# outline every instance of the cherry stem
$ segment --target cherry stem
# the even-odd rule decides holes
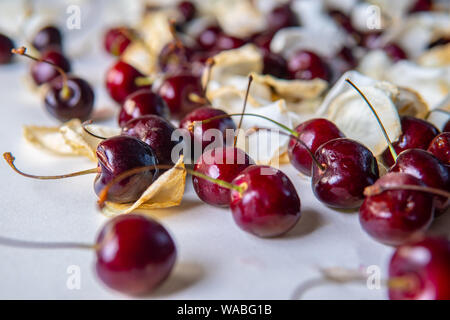
[[[27,48],[23,46],[17,49],[15,48],[11,49],[11,53],[21,55],[26,57],[37,62],[42,62],[50,65],[57,70],[60,74],[63,80],[63,87],[61,93],[62,98],[67,100],[70,96],[70,90],[67,84],[68,82],[68,78],[66,72],[60,67],[52,62],[48,61],[44,59],[40,59],[32,56],[26,53]]]
[[[450,198],[450,192],[441,189],[424,186],[412,185],[404,184],[406,185],[390,186],[386,186],[374,185],[366,187],[364,191],[364,196],[374,196],[382,193],[386,191],[395,190],[407,190],[424,192],[429,193],[448,198]]]
[[[107,197],[109,190],[112,186],[129,177],[133,175],[153,169],[174,169],[186,171],[188,173],[216,184],[227,189],[236,191],[240,193],[241,195],[246,191],[247,187],[245,183],[240,185],[236,185],[223,180],[213,178],[204,174],[198,172],[191,169],[180,167],[168,165],[159,164],[157,165],[147,166],[131,169],[122,173],[118,175],[109,182],[101,191],[99,195],[98,204],[99,208],[103,208],[105,205],[105,201],[107,201]]]
[[[203,92],[203,93],[206,98],[210,80],[211,82],[212,73],[212,69],[215,64],[215,62],[214,58],[210,57],[211,58],[208,58],[206,62],[207,70],[207,77]]]
[[[143,76],[145,77],[138,77],[134,79],[135,84],[140,87],[144,86],[148,86],[153,84],[154,80],[154,78],[152,77],[147,77]]]
[[[242,112],[239,122],[237,130],[237,133],[234,138],[234,147],[236,147],[238,137],[238,133],[242,125],[243,119],[245,112],[249,95],[250,87],[251,89],[251,84],[253,80],[253,76],[251,74],[248,79],[248,83],[246,92],[245,96],[244,101]]]
[[[95,168],[81,171],[68,174],[51,176],[38,176],[24,173],[18,169],[17,168],[14,164],[15,158],[10,152],[7,152],[2,155],[11,168],[17,173],[23,176],[30,178],[44,180],[50,180],[61,179],[78,176],[90,174],[98,173],[98,168]]]
[[[347,78],[345,81],[351,85],[359,94],[364,100],[374,115],[380,127],[387,142],[392,156],[394,160],[395,162],[398,156],[392,143],[383,124],[382,123],[376,111],[366,97],[362,92],[351,80]]]
[[[90,135],[96,138],[104,140],[108,138],[104,137],[97,135],[93,133],[85,126],[90,125],[93,123],[93,120],[88,120],[84,122],[81,125],[84,131]]]
[[[97,245],[93,244],[82,243],[68,242],[39,242],[23,240],[13,239],[0,236],[0,245],[4,246],[25,248],[36,249],[83,249],[96,250],[98,249]]]

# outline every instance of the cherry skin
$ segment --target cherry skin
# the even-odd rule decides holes
[[[315,155],[316,159],[324,166],[323,170],[314,163],[312,167],[312,179],[311,181],[314,194],[320,201],[331,207],[349,209],[358,207],[364,201],[364,189],[369,186],[375,183],[379,176],[377,162],[371,151],[361,144],[355,141],[344,138],[337,138],[329,141],[322,145],[316,150]]]
[[[345,46],[338,52],[336,56],[330,59],[326,59],[326,63],[329,65],[332,72],[333,78],[337,80],[342,74],[357,67],[358,62],[350,48]]]
[[[301,214],[301,203],[295,188],[289,178],[281,171],[269,166],[264,166],[252,165],[243,170],[232,182],[233,184],[244,188],[243,193],[232,189],[230,199],[230,206],[234,220],[239,227],[245,231],[260,237],[275,237],[284,234],[293,228],[300,218]]]
[[[389,279],[397,278],[410,279],[411,285],[406,288],[389,288],[389,298],[392,300],[450,300],[450,241],[442,237],[427,238],[400,246],[396,250],[391,258],[389,265]]]
[[[353,27],[350,17],[341,11],[337,10],[333,9],[335,10],[329,10],[328,13],[335,21],[338,25],[342,27],[346,32],[350,34],[354,34],[356,32],[354,28]]]
[[[125,27],[114,27],[116,28],[111,28],[106,31],[104,38],[104,47],[107,52],[115,56],[121,56],[131,42],[131,40],[128,36],[127,33],[132,31]]]
[[[443,129],[443,132],[450,132],[450,119],[445,125]]]
[[[415,148],[426,150],[430,144],[433,139],[439,134],[439,130],[430,123],[424,120],[409,116],[402,116],[401,119],[402,134],[399,137],[397,141],[393,142],[394,149],[398,154],[403,151],[408,149]],[[390,152],[389,148],[387,148],[382,155],[383,162],[389,167],[394,164],[394,160]]]
[[[395,62],[402,60],[404,60],[408,58],[407,55],[403,49],[398,45],[394,43],[389,43],[383,47],[383,50],[388,54],[391,59]]]
[[[0,65],[3,64],[7,64],[11,62],[12,60],[13,55],[10,51],[14,48],[14,44],[12,40],[6,36],[2,34],[0,34]]]
[[[40,61],[35,61],[31,66],[31,75],[33,79],[35,84],[39,86],[45,83],[47,83],[56,78],[60,75],[57,69],[47,63]],[[41,59],[52,63],[60,67],[63,71],[67,73],[71,71],[71,66],[69,61],[61,52],[53,50],[47,50],[41,57]]]
[[[158,160],[159,164],[174,165],[171,154],[173,149],[178,143],[178,141],[172,141],[172,135],[176,128],[168,121],[166,119],[156,115],[148,115],[133,119],[125,124],[122,130],[123,134],[137,138],[148,144],[153,150]]]
[[[317,78],[320,78],[325,80],[329,80],[329,73],[328,68],[319,56],[314,53],[309,51],[302,50],[296,52],[288,59],[287,64],[287,68],[290,75],[292,79],[309,80]]]
[[[188,22],[190,21],[195,17],[196,13],[196,8],[194,4],[190,1],[183,1],[179,3],[178,3],[177,7],[178,11],[182,14],[183,18],[183,22]]]
[[[270,52],[270,44],[273,38],[274,34],[274,32],[269,31],[265,31],[265,32],[258,34],[252,37],[252,42],[258,47],[262,50],[266,52]]]
[[[46,26],[38,31],[34,37],[32,41],[32,46],[40,52],[43,52],[50,48],[57,49],[61,50],[62,46],[62,37],[61,33],[57,27],[53,26]]]
[[[217,26],[210,26],[204,30],[198,35],[197,40],[198,45],[204,50],[210,50],[214,48],[220,35],[223,33],[221,29]]]
[[[64,81],[61,76],[56,78],[49,83],[49,88],[45,96],[45,103],[46,109],[49,113],[60,121],[65,122],[77,118],[84,121],[90,118],[94,105],[94,93],[92,88],[88,82],[80,78],[73,76],[69,76],[67,80],[68,96],[64,96]]]
[[[159,69],[163,72],[173,74],[177,74],[189,70],[190,66],[189,63],[192,59],[195,53],[195,49],[190,47],[183,43],[177,40],[178,41],[172,41],[165,45],[161,51],[158,57],[158,61]]]
[[[176,260],[177,252],[173,239],[164,227],[153,219],[135,214],[128,214],[115,217],[107,222],[96,239],[97,251],[96,272],[101,281],[110,288],[129,295],[143,295],[149,293],[159,286],[170,275]]]
[[[276,7],[268,14],[267,19],[268,25],[268,29],[272,31],[277,31],[284,28],[289,27],[300,25],[299,24],[298,20],[295,14],[291,9],[289,4]]]
[[[305,143],[312,153],[314,154],[321,145],[331,140],[338,138],[345,138],[344,134],[337,128],[335,124],[326,119],[319,118],[317,119],[312,119],[302,123],[295,128],[295,131],[299,133],[298,138]],[[301,172],[306,175],[311,176],[312,172],[312,167],[313,161],[305,146],[300,143],[295,139],[291,138],[288,147],[288,154],[292,165]]]
[[[121,135],[104,140],[98,145],[96,155],[97,153],[99,172],[95,178],[94,187],[95,192],[99,196],[106,185],[119,175],[132,169],[160,164],[152,148],[146,143],[136,138],[125,135]],[[116,183],[109,189],[107,201],[111,201],[117,203],[127,203],[136,201],[148,187],[159,175],[159,170],[155,168],[135,174]]]
[[[409,11],[411,13],[422,12],[426,11],[430,11],[432,10],[433,2],[432,0],[416,0],[416,1]]]
[[[158,94],[154,93],[149,89],[141,89],[128,96],[122,106],[119,114],[118,119],[119,126],[123,127],[127,122],[131,120],[142,116],[149,115],[156,115],[160,116],[164,118],[168,118],[170,114],[168,107],[164,100]]]
[[[288,79],[287,63],[286,61],[281,55],[275,54],[271,52],[264,51],[263,56],[263,65],[264,63],[263,72],[261,73],[271,75],[275,77],[283,79]]]
[[[128,96],[136,91],[146,87],[141,87],[136,84],[136,79],[145,76],[136,69],[130,65],[120,60],[108,69],[106,76],[106,87],[110,95],[114,100],[120,104],[122,104]]]
[[[359,211],[359,220],[362,227],[371,237],[385,244],[396,246],[407,242],[423,232],[427,230],[432,221],[434,212],[434,197],[432,194],[418,191],[397,189],[399,190],[388,190],[376,195],[366,197]],[[396,186],[408,185],[425,186],[420,180],[406,173],[388,173],[376,182],[375,186],[395,187]]]
[[[428,146],[428,151],[441,161],[448,166],[450,166],[450,132],[443,132],[434,138],[429,147]]]
[[[251,165],[255,164],[254,160],[250,158],[250,156],[241,149],[232,147],[220,147],[205,151],[197,161],[194,167],[194,171],[201,173],[210,177],[231,183],[243,170]],[[230,205],[230,190],[196,176],[192,176],[193,185],[195,191],[201,200],[211,205],[225,207]]]
[[[240,47],[244,45],[245,41],[239,38],[228,35],[222,33],[217,36],[217,41],[214,47],[214,49],[219,51],[235,49]]]

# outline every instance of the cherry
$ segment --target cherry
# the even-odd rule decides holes
[[[397,44],[393,43],[389,43],[383,47],[383,50],[388,54],[391,59],[395,62],[402,60],[404,60],[408,58],[407,55],[403,49]]]
[[[108,91],[110,96],[117,102],[121,104],[124,102],[127,96],[138,90],[142,88],[136,83],[136,79],[145,76],[136,69],[130,65],[120,60],[108,69],[106,76],[106,87]]]
[[[264,32],[256,35],[252,38],[252,42],[263,51],[270,52],[270,44],[273,38],[274,34],[274,32],[272,31],[266,31]]]
[[[240,47],[244,45],[245,41],[239,38],[228,35],[222,33],[217,36],[217,41],[214,46],[214,49],[219,51],[235,49]]]
[[[63,71],[67,73],[71,71],[71,66],[69,61],[61,52],[53,50],[49,50],[44,52],[40,60],[33,63],[31,67],[31,75],[36,85],[41,85],[47,83],[56,78],[60,75],[57,69],[53,66],[56,65],[60,67]],[[50,62],[53,64],[54,65],[49,64],[45,62]]]
[[[195,53],[194,49],[187,46],[181,41],[175,40],[165,45],[161,51],[158,57],[158,65],[160,70],[166,73],[172,74],[176,74],[181,72],[185,70],[189,70],[189,62],[193,57]]]
[[[122,133],[123,134],[137,138],[148,144],[153,150],[160,164],[173,164],[176,162],[172,160],[172,149],[180,142],[176,141],[172,141],[172,135],[176,128],[167,120],[157,115],[148,115],[133,119],[132,119],[123,126]]]
[[[129,120],[148,115],[156,115],[160,116],[164,118],[169,118],[170,112],[167,105],[164,100],[158,94],[154,93],[149,89],[140,89],[127,97],[122,106],[119,114],[118,119],[119,126],[123,127]]]
[[[287,69],[290,74],[291,78],[295,79],[308,80],[319,78],[326,80],[330,79],[329,78],[329,73],[328,68],[321,58],[314,53],[310,51],[300,50],[291,55],[287,62]]]
[[[291,138],[288,147],[288,152],[291,164],[298,170],[304,174],[311,176],[312,172],[312,167],[313,161],[309,152],[315,153],[321,145],[331,140],[338,138],[345,138],[344,134],[336,127],[336,125],[325,119],[319,118],[317,119],[313,119],[302,123],[295,128],[295,132],[299,133],[297,137],[306,144],[304,145],[298,142],[297,139]]]
[[[289,2],[288,4],[283,5],[276,7],[268,14],[267,19],[268,25],[268,29],[274,32],[287,27],[298,26],[299,24],[298,20],[295,14],[291,9]]]
[[[104,37],[104,47],[107,52],[115,56],[121,56],[131,42],[129,35],[132,31],[126,27],[115,27],[107,30]]]
[[[288,78],[287,63],[285,59],[280,55],[271,52],[265,51],[264,50],[263,57],[263,65],[264,63],[263,72],[261,73],[271,75],[275,77],[284,79]]]
[[[347,33],[352,34],[356,33],[355,29],[353,27],[350,17],[341,11],[339,10],[334,9],[328,11],[328,14],[334,19],[336,23],[342,27]]]
[[[425,150],[427,149],[433,139],[439,134],[439,130],[430,123],[424,120],[409,116],[402,116],[401,119],[402,134],[399,136],[398,140],[392,143],[396,152],[399,153],[402,151],[413,148],[417,148]],[[388,147],[383,153],[382,156],[383,161],[387,166],[391,166],[394,164],[394,160]]]
[[[232,147],[221,147],[205,151],[197,161],[194,167],[194,171],[199,172],[212,178],[226,181],[231,183],[235,177],[250,165],[255,164],[248,154],[238,148]],[[230,202],[230,190],[214,183],[196,176],[192,177],[194,189],[200,199],[209,204],[217,206],[229,206]]]
[[[431,11],[432,10],[433,2],[432,0],[416,0],[416,1],[408,12],[412,13],[427,11]]]
[[[333,75],[333,79],[337,79],[343,74],[348,71],[356,68],[358,62],[353,54],[352,50],[348,47],[344,46],[337,54],[335,57],[326,60],[332,71]]]
[[[380,31],[370,31],[372,32],[367,32],[360,35],[360,45],[368,49],[375,49],[379,48],[380,44],[380,37],[383,33]]]
[[[106,223],[97,238],[97,256],[96,269],[98,277],[109,287],[120,292],[132,295],[142,295],[150,292],[162,283],[170,274],[175,263],[177,254],[175,245],[170,235],[162,225],[150,218],[133,214],[129,214],[116,217]]]
[[[300,220],[301,210],[300,199],[293,184],[287,176],[280,170],[267,166],[262,166],[252,165],[243,170],[231,183],[240,187],[242,191],[234,190],[231,191],[231,197],[230,206],[234,220],[241,229],[257,236],[262,237],[274,237],[279,236],[289,231]]]
[[[360,208],[359,215],[360,224],[365,231],[371,236],[379,241],[389,245],[399,245],[404,243],[415,237],[426,230],[432,221],[434,212],[434,196],[430,193],[412,190],[398,189],[394,187],[399,187],[404,185],[425,186],[420,180],[411,175],[404,173],[389,173],[382,177],[372,186],[367,188],[366,192],[371,188],[381,188],[385,187],[394,188],[373,195],[367,196]]]
[[[450,132],[450,120],[448,121],[446,121],[448,122],[444,125],[443,132]]]
[[[197,42],[200,47],[204,50],[210,50],[214,47],[216,46],[219,36],[223,33],[221,29],[217,26],[210,26],[201,32],[197,37]]]
[[[13,55],[10,51],[14,48],[14,44],[12,40],[5,35],[1,34],[0,35],[0,65],[3,64],[7,64],[11,62]]]
[[[450,300],[450,243],[446,238],[437,237],[435,238],[427,238],[403,245],[397,248],[390,260],[389,267],[389,278],[402,278],[408,281],[410,285],[403,288],[396,288],[394,287],[389,289],[389,298],[392,300]]]
[[[57,49],[61,50],[62,46],[62,37],[61,33],[57,27],[53,26],[46,26],[38,31],[34,37],[32,41],[33,47],[37,49],[40,53],[50,48]]]
[[[192,20],[195,17],[196,13],[196,8],[194,4],[190,1],[183,1],[179,3],[178,3],[177,7],[178,11],[182,14],[184,23],[185,22],[188,22]]]
[[[428,151],[431,153],[445,164],[449,166],[450,166],[450,132],[443,132],[434,138],[429,147],[428,146]]]

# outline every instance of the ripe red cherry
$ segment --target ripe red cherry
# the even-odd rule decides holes
[[[407,55],[403,49],[397,44],[393,43],[389,43],[383,47],[383,50],[388,54],[391,59],[395,62],[402,60],[404,60],[408,58]]]
[[[429,147],[428,150],[431,153],[437,158],[447,165],[450,165],[450,132],[443,132],[434,138]]]
[[[13,54],[12,55],[11,51],[14,47],[14,44],[12,40],[6,36],[2,34],[0,34],[0,65],[2,64],[6,64],[11,62]]]
[[[160,285],[170,274],[175,263],[177,254],[175,245],[170,235],[162,225],[150,218],[134,214],[118,216],[108,221],[102,229],[97,238],[96,244],[97,252],[96,272],[101,281],[111,288],[125,294],[134,295],[142,295],[150,292]]]
[[[303,141],[313,154],[314,154],[321,145],[331,140],[338,138],[345,138],[344,134],[337,128],[335,124],[325,119],[317,118],[319,119],[313,119],[302,123],[295,128],[295,131],[299,133],[298,138]],[[291,138],[288,147],[288,152],[291,164],[298,170],[304,174],[311,176],[312,172],[312,167],[313,161],[309,153],[303,144],[299,143],[296,139]]]
[[[131,42],[130,38],[128,37],[128,33],[133,32],[126,27],[114,27],[116,28],[111,28],[106,31],[104,38],[104,47],[107,52],[115,56],[120,56],[125,50]]]
[[[331,72],[332,70],[333,79],[337,79],[344,73],[357,67],[358,62],[353,54],[352,50],[348,47],[343,47],[338,53],[335,57],[330,58],[325,61],[330,66]]]
[[[284,79],[288,78],[287,63],[285,59],[280,55],[271,52],[265,51],[263,53],[263,63],[264,65],[262,74],[268,74],[278,78]]]
[[[245,41],[239,38],[228,35],[222,33],[217,36],[217,41],[214,46],[214,49],[219,51],[235,49],[240,47],[244,45]]]
[[[330,79],[329,78],[329,73],[328,68],[321,58],[314,53],[313,52],[301,50],[296,52],[289,57],[287,64],[287,68],[290,75],[293,79],[309,80],[319,78],[326,80]]]
[[[195,53],[196,53],[194,48],[192,48],[181,42],[178,38],[177,40],[170,42],[164,46],[160,53],[158,57],[158,61],[159,69],[165,73],[176,74],[182,73],[183,71],[187,71],[191,68],[190,63]]]
[[[110,96],[117,102],[121,104],[124,102],[128,95],[142,88],[136,84],[136,79],[145,76],[136,69],[130,65],[120,60],[108,69],[106,76],[106,87],[108,91]]]
[[[270,44],[273,38],[274,34],[275,33],[270,31],[266,31],[264,32],[256,35],[252,38],[252,42],[258,47],[264,51],[268,52],[272,51],[270,49]]]
[[[400,288],[389,288],[389,298],[392,300],[450,300],[450,241],[440,236],[439,238],[427,238],[400,246],[395,251],[390,261],[389,268],[389,279],[402,279],[410,282],[410,285]]]
[[[204,30],[198,35],[197,40],[198,45],[204,50],[210,50],[214,48],[217,43],[218,38],[222,33],[222,29],[216,26],[210,26]]]
[[[445,125],[443,129],[443,132],[450,132],[450,119]]]
[[[119,126],[123,127],[126,123],[132,119],[147,115],[157,115],[166,118],[168,118],[170,114],[168,107],[164,100],[158,94],[154,93],[149,89],[141,89],[128,96],[122,106],[119,114],[118,119]]]
[[[46,26],[38,31],[32,40],[32,44],[34,48],[41,52],[51,48],[53,49],[57,49],[61,50],[62,46],[62,37],[61,33],[57,27],[53,26]]]
[[[328,13],[333,19],[339,25],[350,34],[354,34],[356,32],[354,28],[353,27],[350,17],[341,11],[340,10],[332,9],[334,10],[329,10]]]
[[[383,243],[390,245],[400,245],[416,237],[427,229],[433,219],[434,209],[434,196],[429,193],[418,191],[397,189],[395,190],[387,190],[378,194],[366,197],[359,211],[359,220],[362,227],[370,236]],[[426,186],[420,180],[406,173],[389,173],[378,180],[373,187],[393,187],[405,185]]]
[[[192,20],[195,17],[196,13],[196,8],[194,4],[190,1],[183,1],[179,3],[178,3],[177,7],[178,11],[182,14],[183,18],[183,22],[187,22]]]
[[[213,178],[222,180],[231,183],[234,178],[250,165],[255,164],[248,154],[239,148],[229,147],[221,147],[205,151],[197,161],[194,167],[194,171],[195,171]],[[230,202],[230,190],[219,185],[196,176],[192,176],[194,189],[200,199],[209,204],[217,206],[229,206]]]
[[[339,138],[327,142],[318,148],[315,154],[316,159],[324,167],[320,168],[316,163],[312,167],[312,179],[311,181],[314,194],[319,200],[329,206],[339,208],[356,208],[364,201],[364,189],[369,186],[375,183],[379,176],[377,162],[371,151],[361,144],[355,141],[344,138]]]
[[[291,230],[301,217],[301,203],[295,188],[289,178],[281,171],[272,167],[252,165],[245,169],[234,179],[232,183],[244,189],[241,193],[236,190],[231,190],[231,196],[230,207],[235,221],[240,228],[250,233],[260,237],[274,237],[279,236]]]
[[[290,4],[287,4],[276,7],[269,13],[267,17],[268,27],[269,30],[274,31],[288,27],[297,26],[299,23],[297,18],[295,14],[291,9]]]
[[[45,62],[39,61],[35,61],[31,66],[31,75],[36,85],[41,85],[47,83],[56,78],[60,75],[57,69],[53,66]],[[67,73],[71,71],[71,66],[69,61],[61,52],[53,50],[48,50],[41,56],[41,60],[44,60],[52,63],[60,67],[63,71]]]
[[[416,0],[416,1],[408,12],[412,13],[427,11],[431,11],[432,10],[433,2],[432,0]]]
[[[397,154],[405,150],[412,148],[417,148],[425,150],[427,149],[433,139],[439,134],[439,130],[430,123],[424,120],[416,118],[409,116],[402,116],[401,119],[402,134],[399,137],[397,141],[393,142],[394,148]],[[387,148],[382,155],[383,162],[388,166],[392,166],[394,164],[394,160],[389,149]]]

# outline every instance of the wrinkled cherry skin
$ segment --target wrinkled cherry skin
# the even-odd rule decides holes
[[[111,28],[106,31],[104,38],[104,47],[107,52],[115,56],[121,56],[125,50],[131,42],[126,33],[132,31],[125,27],[114,27],[116,28]]]
[[[330,77],[329,71],[326,65],[319,56],[312,52],[303,50],[295,53],[288,59],[287,64],[287,68],[290,75],[292,79],[311,80],[316,78],[320,78],[328,81]]]
[[[268,14],[267,19],[268,25],[268,29],[272,31],[277,31],[280,29],[300,25],[296,15],[290,8],[290,4],[285,4],[287,5],[282,5],[275,8]]]
[[[320,201],[331,207],[347,209],[355,208],[360,206],[364,199],[363,193],[365,188],[375,183],[379,176],[377,162],[371,151],[361,144],[355,141],[345,138],[338,138],[325,143],[317,149],[315,156],[319,162],[325,166],[324,172],[316,165],[312,165],[312,179],[311,181],[314,194]]]
[[[149,115],[156,115],[160,116],[164,118],[169,118],[170,112],[167,105],[163,99],[158,94],[154,93],[149,89],[140,89],[127,97],[123,104],[119,113],[118,120],[119,126],[123,127],[127,122],[133,119],[138,118],[142,116]]]
[[[402,116],[401,119],[402,134],[399,137],[397,141],[393,142],[394,149],[398,154],[407,149],[416,148],[426,150],[430,144],[433,139],[439,134],[439,130],[430,123],[424,120],[409,116]],[[389,167],[395,164],[390,151],[388,147],[382,154],[383,162]]]
[[[449,166],[450,166],[450,132],[443,132],[434,138],[429,147],[428,150],[431,153],[445,164]]]
[[[171,157],[172,149],[180,142],[171,140],[172,134],[176,128],[167,120],[157,115],[147,115],[134,119],[133,119],[126,123],[122,130],[123,134],[137,138],[148,144],[153,150],[160,164],[174,165],[174,162]]]
[[[82,121],[88,120],[92,113],[94,106],[94,98],[95,100],[94,92],[90,84],[83,79],[72,76],[68,77],[67,85],[70,91],[70,94],[68,98],[62,96],[63,81],[61,76],[56,78],[49,83],[49,88],[45,96],[45,105],[46,109],[49,113],[60,121],[65,122],[76,118]]]
[[[260,237],[275,237],[284,234],[293,228],[300,218],[301,214],[301,206],[300,199],[293,184],[287,176],[281,171],[272,167],[253,165],[247,168],[238,175],[232,182],[235,185],[246,187],[246,190],[241,193],[235,190],[231,190],[230,206],[234,220],[240,228],[247,232]]]
[[[404,60],[408,58],[407,55],[403,49],[398,45],[394,43],[390,43],[383,47],[383,49],[391,58],[394,62],[401,61],[399,60]]]
[[[144,76],[136,69],[130,65],[120,60],[108,69],[106,76],[106,87],[110,96],[117,102],[121,104],[124,102],[128,95],[138,90],[147,87],[141,87],[136,84],[136,78]]]
[[[390,261],[389,268],[389,279],[405,277],[411,277],[411,289],[405,288],[389,288],[389,299],[394,300],[450,300],[450,241],[442,237],[427,238],[411,243],[405,244],[397,248]]]
[[[213,178],[230,182],[246,168],[256,163],[251,159],[249,155],[239,148],[235,148],[230,146],[231,147],[223,147],[207,150],[202,155],[197,161],[194,167],[194,171],[201,173]],[[230,203],[230,195],[231,191],[214,183],[205,180],[196,176],[192,176],[193,185],[195,191],[201,200],[211,205],[227,207]]]
[[[143,295],[149,293],[160,285],[170,275],[176,260],[177,252],[173,239],[164,227],[153,219],[135,214],[119,215],[108,221],[99,234],[96,243],[98,247],[97,251],[96,272],[101,281],[110,288],[128,295]]]
[[[59,48],[61,51],[62,45],[62,37],[61,33],[57,27],[53,26],[48,26],[39,30],[32,40],[32,44],[34,48],[41,52],[42,52],[50,48]]]
[[[298,138],[305,143],[312,153],[314,154],[321,145],[331,140],[338,138],[345,138],[344,134],[337,128],[335,124],[326,119],[320,118],[316,119],[312,119],[302,123],[295,128],[295,131],[299,133]],[[292,165],[301,172],[306,175],[311,176],[313,160],[305,147],[295,139],[291,137],[288,147],[288,154]]]
[[[158,160],[152,148],[144,142],[133,137],[125,135],[121,135],[104,140],[98,145],[96,155],[97,153],[99,172],[94,181],[94,190],[98,196],[106,185],[117,176],[131,169],[159,164]],[[116,183],[109,189],[107,200],[118,203],[126,203],[136,201],[148,187],[157,177],[159,173],[159,169],[148,169],[150,170],[135,174]]]
[[[3,64],[7,64],[11,62],[13,55],[10,51],[14,48],[14,44],[12,40],[6,36],[2,34],[0,34],[0,65]]]
[[[33,79],[35,84],[39,86],[52,80],[60,76],[60,73],[52,66],[44,62],[40,62],[34,61],[31,66],[31,75]],[[60,67],[64,72],[69,73],[71,70],[71,66],[69,61],[60,51],[49,50],[44,53],[41,57],[41,59],[52,63]]]
[[[434,196],[429,193],[402,189],[385,191],[380,194],[366,197],[359,211],[359,220],[362,227],[371,237],[385,244],[397,246],[406,242],[427,230],[433,219],[434,207]],[[377,181],[374,185],[387,186],[395,186],[408,185],[425,186],[420,180],[408,174],[402,173],[388,173]]]

